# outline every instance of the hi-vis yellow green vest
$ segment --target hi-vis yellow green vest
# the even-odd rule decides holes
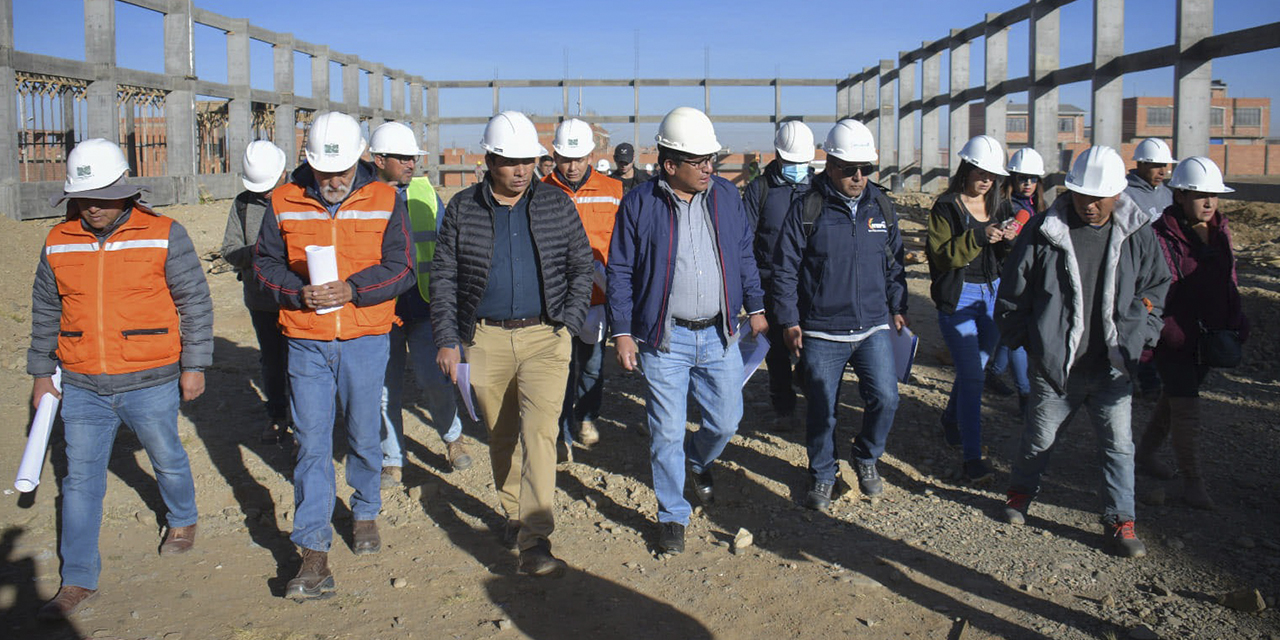
[[[418,291],[424,301],[429,301],[429,287],[430,269],[437,237],[438,195],[426,176],[412,178],[406,190],[407,207],[412,231],[412,240],[415,246],[417,258],[416,271]]]

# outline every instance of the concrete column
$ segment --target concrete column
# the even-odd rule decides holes
[[[848,77],[838,83],[836,89],[836,115],[837,119],[849,116],[851,112],[851,93],[850,78]]]
[[[943,98],[940,87],[941,51],[932,51],[922,61],[921,162],[921,190],[925,192],[934,192],[939,190],[945,185],[946,173],[940,153],[940,103]],[[931,43],[922,43],[922,48],[927,48]]]
[[[119,142],[119,111],[115,73],[116,57],[115,34],[115,0],[84,0],[85,60],[94,66],[95,77],[86,89],[88,137],[97,137]]]
[[[408,123],[419,141],[425,141],[425,134],[423,112],[423,95],[424,89],[422,83],[416,80],[409,80],[409,104]],[[438,154],[440,150],[427,147],[428,154],[427,161],[431,159],[431,154]]]
[[[710,86],[704,77],[703,85],[704,91],[704,106],[703,110],[708,116],[711,114],[710,97]]]
[[[781,96],[780,83],[778,78],[775,78],[773,82],[774,94],[774,113],[773,120],[775,131],[780,127],[782,118],[781,101]]]
[[[360,96],[359,85],[361,78],[361,70],[359,60],[354,59],[348,61],[343,67],[342,78],[343,111],[359,120]]]
[[[495,78],[492,87],[492,112],[494,116],[500,112],[500,89]]]
[[[859,72],[852,77],[852,83],[850,86],[850,99],[849,110],[847,115],[852,118],[861,119],[864,114],[864,90],[863,73]]]
[[[168,12],[164,15],[165,71],[171,84],[165,103],[167,170],[169,176],[174,179],[175,198],[181,203],[191,203],[197,200],[198,150],[195,113],[193,27],[188,0],[168,0]]]
[[[391,106],[390,113],[386,116],[399,120],[403,120],[407,114],[405,106],[405,88],[406,82],[404,78],[397,76],[393,76],[390,80],[390,94]]]
[[[893,60],[881,59],[879,65],[878,73],[879,81],[878,134],[878,150],[880,171],[879,180],[900,184],[901,180],[896,140],[897,121],[894,110],[895,98],[893,84],[897,77]]]
[[[898,84],[898,115],[897,119],[898,133],[898,160],[899,172],[903,180],[903,186],[908,190],[919,190],[920,186],[919,168],[916,164],[915,141],[915,125],[914,116],[919,109],[907,106],[914,100],[916,71],[917,63],[914,61],[906,62],[907,52],[900,52],[899,57]]]
[[[18,122],[16,80],[15,73],[9,61],[14,45],[14,36],[12,0],[0,0],[0,124],[11,132],[20,130],[24,123]],[[19,204],[19,191],[20,175],[17,136],[12,134],[0,136],[0,213],[14,220],[21,220],[23,216]],[[67,98],[70,94],[63,94],[63,104],[69,104]],[[69,123],[64,122],[64,128],[70,127]]]
[[[1007,98],[999,87],[1007,78],[1008,39],[1009,33],[1008,27],[995,27],[992,23],[999,14],[989,13],[986,15],[987,25],[985,36],[984,73],[985,84],[984,109],[984,133],[995,138],[1007,147],[1006,133]]]
[[[1028,91],[1029,105],[1028,139],[1044,159],[1046,173],[1058,173],[1061,164],[1058,140],[1058,88],[1050,85],[1048,77],[1059,65],[1060,18],[1058,9],[1046,0],[1031,0],[1029,30],[1029,75],[1030,85]]]
[[[331,60],[327,46],[321,46],[316,54],[312,57],[311,64],[312,77],[311,90],[311,95],[317,102],[316,113],[331,111],[330,65]]]
[[[961,94],[968,89],[971,45],[968,41],[959,42],[961,31],[957,29],[951,29],[950,64],[949,138],[948,163],[948,170],[952,175],[959,166],[957,155],[969,137],[969,118],[968,103],[961,98]]]
[[[431,163],[428,174],[432,183],[436,185],[441,184],[441,176],[439,166],[442,160],[442,155],[440,145],[440,128],[439,89],[437,85],[433,84],[427,87],[426,100],[426,121],[427,133],[426,140],[427,148],[431,153],[435,161]]]
[[[292,34],[283,34],[280,39],[273,47],[274,79],[274,89],[280,96],[280,102],[275,109],[275,129],[273,133],[273,142],[286,153],[286,166],[292,168],[297,161],[298,153],[295,137],[296,126],[295,89],[294,40]]]
[[[250,82],[251,69],[250,52],[250,45],[248,33],[249,22],[246,18],[234,22],[232,31],[227,33],[228,62],[227,67],[228,84],[231,85],[234,96],[229,102],[228,139],[229,169],[231,173],[241,173],[244,153],[251,138],[252,120],[252,104]]]
[[[569,108],[570,101],[569,90],[569,86],[567,80],[562,80],[562,112],[561,119],[562,121],[569,118],[570,111]]]
[[[1124,0],[1094,0],[1094,22],[1093,26],[1094,44],[1093,55],[1094,73],[1092,83],[1091,110],[1092,118],[1092,144],[1097,145],[1106,145],[1119,150],[1122,140],[1122,76],[1105,67],[1124,52]]]
[[[369,73],[367,77],[368,87],[367,91],[369,106],[372,110],[373,118],[372,128],[378,126],[385,116],[385,94],[384,90],[385,80],[384,65],[374,63],[369,66]]]
[[[879,68],[878,67],[866,67],[863,71],[861,113],[859,119],[870,128],[874,136],[878,137],[878,119],[873,117],[878,110]]]
[[[1189,51],[1204,38],[1213,35],[1213,0],[1178,0],[1176,38],[1179,55],[1175,62],[1174,158],[1209,154],[1209,130],[1211,97],[1210,86],[1212,65],[1210,59],[1188,55]]]

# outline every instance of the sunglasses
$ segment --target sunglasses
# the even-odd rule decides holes
[[[833,163],[829,162],[829,166],[844,177],[853,177],[860,174],[864,177],[869,177],[877,171],[877,166],[871,163]]]
[[[1021,183],[1037,183],[1041,180],[1038,176],[1028,175],[1017,175],[1016,178],[1016,182]]]
[[[416,163],[417,158],[414,156],[391,154],[381,154],[383,158],[394,160],[401,163]]]

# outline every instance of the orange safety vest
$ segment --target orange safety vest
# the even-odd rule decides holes
[[[181,355],[179,316],[165,277],[172,220],[135,204],[129,219],[101,243],[93,233],[84,229],[79,218],[56,225],[47,236],[44,252],[55,277],[62,306],[57,356],[64,370],[85,375],[133,373],[176,363]]]
[[[545,183],[553,185],[565,191],[574,202],[587,235],[594,259],[606,265],[615,219],[623,193],[622,183],[618,180],[604,175],[593,168],[585,183],[575,192],[559,180],[555,171],[542,179]],[[597,305],[606,303],[605,293],[594,285],[590,305]]]
[[[277,188],[272,193],[272,207],[285,245],[289,268],[309,282],[305,248],[310,245],[335,246],[339,280],[345,281],[353,274],[382,262],[383,235],[394,209],[396,192],[390,185],[372,181],[349,195],[333,216],[298,184],[290,183]],[[284,334],[289,337],[322,341],[343,340],[388,333],[395,319],[395,298],[375,305],[358,307],[350,302],[334,313],[320,314],[311,309],[280,309],[280,325]]]

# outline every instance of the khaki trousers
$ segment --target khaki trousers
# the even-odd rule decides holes
[[[466,350],[471,369],[471,381],[479,410],[488,430],[493,475],[501,506],[507,518],[521,521],[518,544],[521,551],[530,548],[540,540],[548,540],[554,528],[553,512],[556,466],[556,441],[571,355],[571,338],[567,330],[541,325],[511,330],[478,323],[473,344]]]

